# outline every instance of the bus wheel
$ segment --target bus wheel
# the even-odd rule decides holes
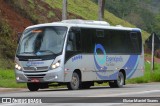
[[[121,72],[119,72],[117,80],[116,80],[109,82],[109,86],[112,88],[119,88],[123,87],[123,86],[125,82],[124,74]]]
[[[68,83],[67,86],[69,90],[75,90],[79,89],[80,83],[80,77],[79,76],[75,71],[72,76],[71,82]]]
[[[30,91],[38,91],[39,87],[39,83],[27,83],[27,86]]]

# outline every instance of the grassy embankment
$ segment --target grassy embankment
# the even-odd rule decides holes
[[[145,71],[144,76],[137,78],[127,80],[127,83],[141,83],[156,82],[160,82],[160,65],[159,63],[155,63],[155,68],[154,72],[151,72],[150,69],[150,65],[149,63],[145,63]],[[15,80],[15,78],[14,71],[12,70],[1,70],[0,68],[0,87],[5,87],[9,88],[7,87],[16,88],[22,88],[26,87],[26,84],[17,84]],[[106,86],[105,82],[104,84],[97,84],[95,85]]]
[[[13,88],[22,88],[26,87],[26,84],[17,84],[15,78],[14,70],[4,70],[0,69],[0,87]]]
[[[145,65],[145,69],[144,76],[143,77],[135,78],[127,80],[127,83],[143,83],[156,82],[160,82],[160,64],[159,63],[155,63],[155,69],[152,73],[151,68],[151,64],[150,64],[146,62]]]

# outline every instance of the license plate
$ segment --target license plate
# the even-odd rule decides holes
[[[39,79],[31,79],[31,82],[40,82]]]

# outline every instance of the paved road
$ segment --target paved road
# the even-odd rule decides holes
[[[147,84],[129,84],[125,86],[123,87],[125,88],[113,88],[115,89],[108,87],[93,87],[90,89],[81,90],[71,91],[64,88],[62,89],[52,89],[40,90],[37,92],[31,92],[26,89],[20,90],[19,91],[7,92],[0,93],[0,97],[81,97],[80,99],[84,100],[85,102],[88,101],[94,102],[101,99],[101,101],[106,101],[104,100],[109,98],[99,98],[102,97],[122,97],[127,99],[127,97],[135,97],[130,99],[134,99],[136,97],[147,97],[147,98],[151,97],[155,97],[160,100],[160,83],[149,83]],[[123,105],[127,106],[129,105],[131,106],[136,105],[134,104],[115,103],[101,104],[103,103],[97,104],[92,104],[88,103],[87,105],[94,106],[101,105],[105,106],[118,105],[123,106]],[[58,102],[71,101],[75,101],[78,99],[76,98],[57,98],[59,99],[54,98],[54,100]],[[73,104],[68,104],[64,103],[64,104],[55,103],[56,105],[61,106],[66,106],[75,105]],[[148,104],[149,103],[145,104],[146,105],[160,106],[160,103],[156,103]],[[144,102],[139,104],[136,104],[138,106],[144,106]],[[79,106],[83,106],[86,104],[75,104]],[[16,104],[2,104],[5,105],[18,105]],[[98,98],[89,98],[87,97],[100,97]],[[50,104],[45,104],[48,105],[52,105]],[[118,99],[117,101],[114,102],[118,102]]]

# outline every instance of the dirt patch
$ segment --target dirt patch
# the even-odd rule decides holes
[[[62,10],[57,8],[53,8],[49,6],[50,5],[42,1],[36,0],[34,0],[35,10],[36,11],[35,14],[37,14],[38,12],[39,17],[40,15],[44,23],[45,22],[52,22],[61,21],[62,19]],[[74,19],[72,18],[76,19],[74,18],[79,19],[84,19],[82,17],[69,12],[67,14],[67,18],[70,19]],[[52,17],[48,17],[47,15],[50,11],[51,13],[51,11],[56,15]],[[41,7],[45,8],[42,10],[40,10],[40,6]],[[26,0],[26,4],[30,5],[29,4],[29,0],[28,3]],[[46,19],[43,18],[44,16],[45,18]]]
[[[149,49],[145,49],[144,53],[145,51],[145,55],[146,54],[150,55],[145,57],[145,61],[151,62],[151,50]],[[160,57],[159,59],[160,55],[160,50],[156,50],[155,52],[155,56],[154,61],[158,63],[160,63]]]
[[[145,57],[145,62],[151,62],[151,57]],[[156,63],[160,63],[160,59],[155,57],[154,60]]]
[[[14,9],[4,2],[4,0],[0,0],[0,13],[2,16],[1,17],[7,21],[9,25],[13,30],[15,33],[20,32],[22,32],[27,26],[32,25],[31,21],[23,17],[16,12],[15,13]]]
[[[27,89],[24,88],[0,88],[0,93],[12,92],[17,91],[23,91]]]

